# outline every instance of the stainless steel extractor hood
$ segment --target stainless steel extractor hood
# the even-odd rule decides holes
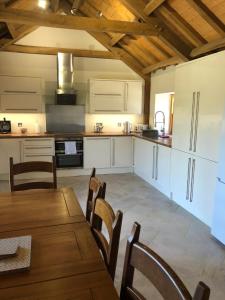
[[[69,105],[73,104],[72,105],[76,104],[76,91],[74,88],[74,72],[73,55],[70,53],[58,53],[57,56],[57,81],[56,100],[56,104]]]

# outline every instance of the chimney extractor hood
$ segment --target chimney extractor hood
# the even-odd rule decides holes
[[[57,104],[69,105],[73,105],[76,104],[76,91],[74,88],[74,74],[73,55],[70,53],[58,53],[57,56],[57,81],[56,100]]]

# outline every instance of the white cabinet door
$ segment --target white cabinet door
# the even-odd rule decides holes
[[[224,70],[225,68],[225,56],[219,60],[218,59],[217,55],[212,55],[207,58],[198,62],[198,81],[197,79],[198,87],[198,101],[199,103],[198,116],[196,116],[197,123],[196,126],[196,149],[194,152],[199,156],[214,161],[218,161],[219,143],[225,100]]]
[[[191,169],[192,157],[190,154],[180,151],[172,149],[171,158],[171,182],[172,200],[173,200],[185,209],[190,210],[190,191]]]
[[[195,171],[193,177],[194,177],[193,188],[193,199],[191,199],[191,213],[209,226],[213,225],[212,224],[212,218],[214,205],[215,191],[216,182],[217,168],[217,163],[204,159],[197,157],[193,157],[195,160]]]
[[[42,99],[41,95],[37,94],[23,94],[25,95],[20,94],[16,95],[17,94],[5,94],[0,96],[0,111],[6,113],[41,113],[42,111]]]
[[[90,112],[95,113],[102,113],[106,112],[117,113],[123,112],[125,107],[125,100],[124,96],[125,90],[125,84],[123,81],[113,80],[90,80]]]
[[[98,138],[92,137],[87,137],[85,138],[84,139],[84,168],[94,168],[92,167],[99,168],[110,168],[111,166],[111,138],[109,137],[96,137]]]
[[[194,90],[192,76],[192,64],[187,64],[189,65],[184,65],[177,67],[175,75],[175,90],[174,111],[173,134],[173,139],[172,144],[173,148],[187,152],[191,150],[191,145],[192,145],[194,125],[193,126],[194,118],[194,103],[196,100],[196,92],[194,95]]]
[[[125,110],[127,113],[134,114],[140,114],[142,113],[143,99],[143,86],[141,81],[127,81],[126,84],[126,89]]]
[[[146,181],[150,183],[154,178],[154,167],[153,163],[154,161],[153,154],[154,156],[153,148],[155,144],[145,140],[139,138],[135,138],[134,141],[134,171],[135,173]]]
[[[155,161],[156,159],[155,168],[155,179],[153,183],[154,186],[163,193],[169,197],[170,197],[171,188],[170,185],[170,175],[171,165],[170,167],[171,161],[171,148],[159,145],[156,145],[156,150]]]
[[[21,160],[21,139],[1,139],[0,142],[0,174],[9,174],[9,158],[12,157],[13,157],[14,163],[19,163]]]
[[[17,94],[27,94],[25,93],[34,94],[40,94],[41,92],[41,78],[28,77],[12,76],[0,76],[0,93],[4,93]]]
[[[111,148],[112,158],[112,167],[132,167],[133,163],[133,151],[132,138],[130,137],[112,137],[111,144],[112,150]]]

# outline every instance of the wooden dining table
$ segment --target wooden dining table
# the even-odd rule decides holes
[[[0,299],[3,300],[40,300],[70,300],[74,299],[79,300],[118,300],[119,298],[112,281],[107,271],[95,241],[92,235],[89,224],[86,221],[84,215],[74,192],[71,188],[64,188],[55,190],[36,190],[8,193],[0,193],[0,239],[28,235],[32,235],[31,260],[31,264],[29,270],[21,272],[4,273],[0,275]]]

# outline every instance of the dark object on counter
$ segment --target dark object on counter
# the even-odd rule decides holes
[[[11,121],[7,121],[4,117],[4,119],[0,121],[0,133],[4,134],[9,133],[11,133]]]
[[[146,129],[148,130],[143,130],[142,135],[146,137],[153,138],[158,138],[159,134],[158,136],[158,130],[152,129]]]

